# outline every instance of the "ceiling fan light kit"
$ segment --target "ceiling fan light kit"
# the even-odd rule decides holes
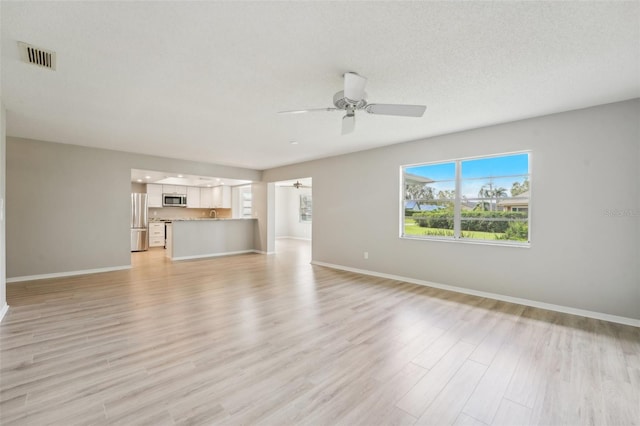
[[[364,89],[367,81],[365,77],[353,72],[348,72],[343,75],[344,81],[344,90],[338,92],[334,95],[333,100],[334,107],[300,110],[282,111],[278,113],[285,114],[290,114],[323,111],[345,111],[346,113],[342,121],[342,133],[343,135],[353,132],[355,128],[355,112],[359,110],[363,110],[370,114],[399,116],[410,117],[422,117],[427,107],[422,105],[388,104],[368,104],[366,100],[366,93]]]

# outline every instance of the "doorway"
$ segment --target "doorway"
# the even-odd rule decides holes
[[[307,263],[311,261],[312,225],[313,217],[312,178],[308,177],[285,181],[275,182],[275,254],[287,253],[289,255],[295,254],[297,259]]]

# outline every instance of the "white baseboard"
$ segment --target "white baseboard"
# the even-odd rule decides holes
[[[7,283],[12,283],[35,280],[73,276],[115,271],[127,269],[131,269],[131,265],[125,265],[121,266],[101,268],[83,270],[71,271],[55,273],[24,276],[8,278],[6,280]]]
[[[366,275],[395,280],[461,293],[528,306],[564,313],[587,317],[631,326],[640,327],[640,320],[570,307],[531,300],[464,288],[395,275],[382,273],[323,262],[316,261],[312,261],[311,264]]]
[[[251,251],[258,254],[271,255],[276,254],[276,252],[275,251],[271,252],[264,251],[258,250],[253,250]]]
[[[5,315],[8,311],[9,307],[9,305],[5,303],[3,307],[0,310],[0,322],[1,322]]]
[[[209,254],[198,255],[188,256],[172,257],[171,260],[176,261],[207,258],[226,256],[237,255],[239,254],[254,253],[258,251],[254,250],[240,250],[242,251],[225,252],[221,253]]]

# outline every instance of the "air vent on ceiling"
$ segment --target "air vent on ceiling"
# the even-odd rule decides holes
[[[56,53],[50,50],[39,48],[29,44],[21,42],[18,42],[19,47],[23,61],[32,64],[54,70],[56,69]]]

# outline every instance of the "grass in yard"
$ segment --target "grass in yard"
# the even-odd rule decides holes
[[[413,219],[405,219],[404,231],[405,235],[414,235],[449,236],[453,237],[453,230],[419,227]],[[499,236],[504,235],[500,233],[481,232],[477,231],[462,231],[462,237],[465,238],[489,240],[497,240]]]

